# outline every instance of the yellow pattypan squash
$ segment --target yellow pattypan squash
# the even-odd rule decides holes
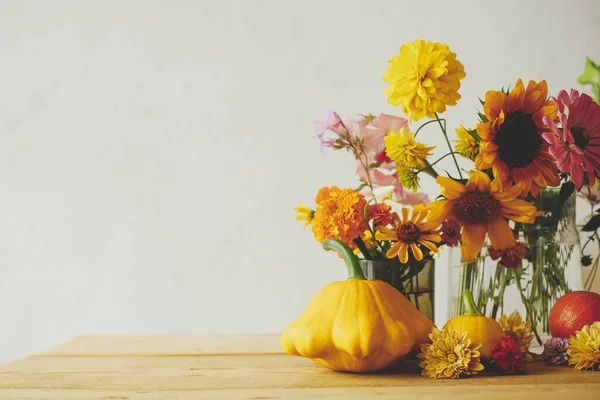
[[[382,370],[392,366],[414,350],[418,351],[419,345],[429,341],[428,335],[435,325],[416,309],[412,303],[393,287],[382,281],[365,279],[357,258],[344,243],[333,239],[326,239],[322,246],[327,250],[336,250],[341,254],[348,267],[348,280],[329,284],[318,293],[298,318],[284,330],[281,336],[281,345],[286,353],[306,357],[331,370],[362,373]]]
[[[486,317],[478,311],[475,305],[471,290],[464,290],[462,296],[464,306],[466,311],[463,315],[454,317],[447,322],[445,327],[450,327],[461,333],[467,332],[467,336],[472,342],[483,344],[480,349],[481,359],[487,360],[491,360],[492,351],[496,343],[500,342],[504,334],[503,330],[497,321],[491,318]]]

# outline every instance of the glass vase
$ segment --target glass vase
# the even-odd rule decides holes
[[[516,268],[506,268],[497,261],[492,260],[485,246],[479,258],[470,263],[460,262],[460,248],[451,250],[450,259],[451,272],[449,289],[450,297],[448,313],[450,317],[464,313],[460,295],[464,289],[472,290],[476,304],[480,311],[489,317],[495,318],[518,311],[531,323],[535,338],[534,344],[541,346],[550,336],[548,324],[549,313],[556,300],[565,293],[574,290],[581,290],[583,286],[579,239],[576,223],[576,198],[574,194],[561,204],[559,189],[543,189],[536,203],[539,210],[544,211],[542,216],[537,217],[534,224],[516,224],[515,229],[518,233],[519,240],[525,244],[528,253]]]
[[[392,259],[380,260],[360,260],[361,269],[367,279],[375,279],[383,281],[389,284],[395,288],[411,301],[412,304],[431,320],[434,321],[434,293],[435,271],[435,263],[433,259],[428,259],[420,261],[412,261],[408,264],[401,264],[397,258]]]

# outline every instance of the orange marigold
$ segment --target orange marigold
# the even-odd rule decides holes
[[[363,195],[351,189],[340,189],[336,186],[320,188],[316,198],[317,206],[311,225],[315,239],[321,243],[327,238],[331,238],[340,240],[352,248],[356,247],[352,241],[363,234],[368,227],[364,217],[364,210],[367,203]]]
[[[373,226],[381,225],[386,226],[392,223],[393,218],[391,212],[391,207],[384,203],[376,203],[368,206],[367,213],[367,217],[369,221],[373,221]]]

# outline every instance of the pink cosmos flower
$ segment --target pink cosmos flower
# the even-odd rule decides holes
[[[564,90],[560,92],[556,98],[552,98],[558,108],[562,131],[547,115],[542,120],[552,131],[543,134],[544,139],[550,144],[549,151],[552,156],[556,158],[559,170],[564,173],[570,173],[571,178],[577,189],[582,187],[584,179],[584,170],[590,182],[595,182],[595,175],[600,172],[600,107],[588,94],[581,94],[573,88],[569,94]]]
[[[394,186],[394,200],[399,203],[408,205],[425,204],[429,203],[429,197],[423,193],[414,193],[410,190],[406,190],[398,180],[396,169],[398,165],[386,156],[384,138],[390,130],[398,131],[401,128],[409,129],[408,120],[398,117],[382,113],[370,121],[365,119],[366,123],[358,124],[351,124],[348,128],[352,136],[362,139],[367,157],[367,167],[375,163],[381,163],[378,167],[367,168],[367,171],[361,162],[357,160],[356,165],[356,173],[362,181],[367,182],[370,180],[374,188],[384,186]],[[365,187],[362,192],[366,195],[371,195],[369,187]]]
[[[326,116],[323,120],[314,122],[315,134],[321,143],[320,150],[322,153],[325,147],[332,147],[340,137],[346,130],[340,116],[334,110],[328,110]]]

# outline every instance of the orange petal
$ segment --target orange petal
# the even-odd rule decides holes
[[[410,244],[410,247],[415,258],[415,259],[419,261],[423,259],[423,254],[420,248],[414,243]]]
[[[409,255],[408,254],[408,244],[403,242],[400,247],[399,249],[399,253],[398,254],[400,262],[404,264],[408,262]]]
[[[397,256],[400,249],[402,243],[400,242],[396,242],[386,253],[386,257],[389,258],[393,258]]]
[[[476,127],[477,132],[480,137],[481,137],[483,141],[489,141],[493,140],[494,134],[492,130],[491,125],[488,123],[478,123]]]
[[[506,111],[511,112],[522,109],[523,104],[526,96],[525,88],[521,79],[519,79],[514,87],[511,91],[508,97]]]
[[[501,112],[504,107],[506,99],[506,95],[500,91],[492,91],[487,92],[485,96],[484,112],[486,116],[489,121],[493,121],[499,116]]]
[[[428,221],[441,221],[446,219],[451,212],[453,207],[457,200],[439,200],[431,204],[430,207],[431,211],[428,215]]]
[[[472,262],[480,253],[484,243],[487,229],[486,225],[480,224],[476,225],[465,225],[462,230],[462,244],[461,249],[462,259],[467,262]]]
[[[496,249],[500,250],[509,248],[514,247],[515,243],[514,234],[507,221],[503,218],[497,218],[488,224],[488,235],[490,239],[492,246]]]
[[[441,189],[441,193],[448,199],[455,199],[461,196],[466,190],[465,186],[459,182],[451,178],[439,176],[436,178],[436,182],[440,185]]]
[[[419,243],[424,246],[426,247],[433,252],[437,252],[438,250],[436,245],[432,242],[425,240],[420,240]]]
[[[481,191],[490,191],[491,181],[489,177],[485,172],[481,171],[470,171],[469,174],[470,176],[466,186],[469,191],[477,189]]]

